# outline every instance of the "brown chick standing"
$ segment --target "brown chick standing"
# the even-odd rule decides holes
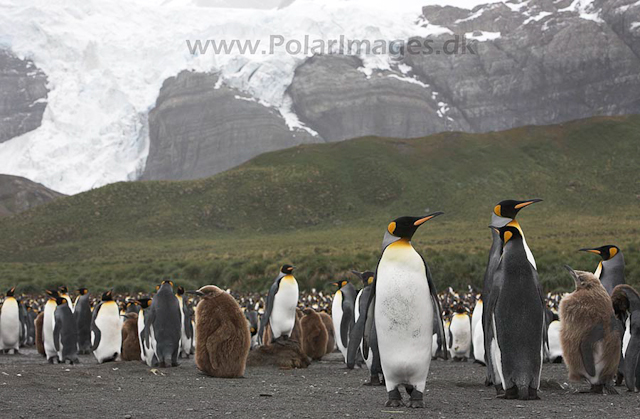
[[[574,292],[562,299],[560,307],[561,331],[560,335],[563,357],[568,369],[570,381],[586,381],[592,386],[588,392],[600,394],[604,392],[611,394],[618,394],[612,385],[617,370],[620,356],[621,332],[617,327],[618,323],[615,318],[611,299],[599,280],[591,272],[575,271],[567,266],[575,282],[576,288]]]

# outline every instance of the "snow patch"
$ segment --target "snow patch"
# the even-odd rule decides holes
[[[385,77],[397,79],[401,81],[410,83],[415,84],[424,88],[429,88],[430,86],[412,77],[403,77],[396,74],[390,74]]]
[[[469,32],[465,34],[465,37],[469,39],[475,40],[480,42],[484,42],[493,40],[501,38],[501,32],[473,31],[475,32]]]
[[[605,23],[599,16],[600,11],[595,9],[595,7],[593,4],[594,0],[574,0],[569,6],[563,9],[559,9],[558,12],[575,12],[579,13],[580,18],[593,21],[599,23]]]
[[[552,14],[553,13],[547,12],[542,12],[538,14],[538,15],[530,17],[523,22],[523,25],[525,25],[531,22],[535,21],[535,22],[539,21],[548,16]]]

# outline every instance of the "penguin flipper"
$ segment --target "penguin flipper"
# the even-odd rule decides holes
[[[53,338],[54,344],[56,351],[60,351],[60,336],[61,322],[55,322],[53,333]]]
[[[265,309],[265,311],[260,323],[260,328],[258,336],[259,336],[259,341],[262,341],[262,338],[265,326],[269,323],[269,321],[275,298],[275,294],[277,293],[281,280],[281,276],[274,281],[274,282],[270,288],[267,298],[267,303]]]
[[[357,321],[353,327],[349,336],[349,342],[347,354],[347,366],[350,370],[354,368],[359,347],[361,342],[363,343],[363,349],[362,354],[364,358],[368,358],[369,347],[368,344],[368,339],[367,326],[370,325],[373,318],[373,313],[375,290],[375,278],[374,278],[368,298],[365,304],[365,309],[361,313]],[[341,333],[342,331],[342,324],[341,322]]]
[[[589,333],[581,343],[580,346],[580,350],[584,367],[586,372],[591,376],[596,376],[596,370],[593,351],[593,348],[596,343],[604,338],[604,328],[602,324],[598,324],[593,327]]]
[[[448,358],[447,341],[444,330],[444,324],[442,318],[442,311],[438,295],[432,277],[429,267],[423,257],[421,256],[425,267],[428,284],[432,300],[432,304],[434,313],[434,317],[436,320],[436,329],[438,349],[442,353],[443,359],[447,360]]]
[[[101,301],[95,308],[92,314],[91,329],[94,335],[94,338],[92,344],[91,350],[94,351],[98,348],[101,338],[101,332],[99,328],[97,327],[96,323],[96,319],[100,309],[102,305]]]
[[[148,315],[145,315],[145,325],[142,332],[144,341],[144,346],[148,348],[150,347],[149,341],[150,337],[150,330],[155,320],[155,311],[152,306],[148,311]]]
[[[341,339],[343,347],[348,347],[350,329],[353,329],[351,323],[354,317],[353,314],[353,303],[347,300],[343,300],[343,313],[340,326]]]
[[[187,304],[185,303],[183,307],[184,317],[184,322],[185,334],[187,338],[187,339],[191,339],[192,335],[191,322],[191,315],[190,310]]]

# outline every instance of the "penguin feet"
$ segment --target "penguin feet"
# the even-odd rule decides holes
[[[496,394],[497,398],[504,398],[505,394],[505,391],[501,385],[494,385],[495,391],[496,389]]]
[[[423,393],[414,388],[411,392],[410,394],[410,398],[409,403],[406,407],[413,408],[424,408]]]
[[[364,383],[363,385],[368,386],[383,386],[385,385],[384,380],[380,380],[379,374],[372,374],[369,381]]]
[[[618,372],[617,372],[615,380],[615,386],[622,386],[623,382],[624,375],[622,373]]]
[[[618,392],[613,386],[609,385],[605,385],[604,388],[604,393],[608,395],[616,395],[620,394]]]
[[[385,405],[385,407],[403,407],[404,405],[402,401],[400,391],[396,388],[393,390],[388,392],[388,400]]]
[[[514,386],[504,391],[501,386],[500,389],[496,388],[496,389],[498,393],[497,398],[510,400],[511,399],[517,399],[518,397],[518,387]]]

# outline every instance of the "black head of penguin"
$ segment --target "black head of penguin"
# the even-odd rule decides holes
[[[356,275],[362,280],[363,284],[364,288],[365,287],[373,283],[374,276],[375,276],[374,272],[370,271],[368,271],[360,272],[352,269],[352,273]]]
[[[65,299],[65,298],[58,294],[58,295],[55,296],[56,303],[58,306],[65,305],[69,302]]]
[[[9,297],[13,297],[15,292],[15,288],[16,288],[15,286],[13,287],[8,290],[7,289],[6,296]]]
[[[113,292],[110,290],[103,293],[101,299],[103,301],[113,301]]]
[[[521,201],[513,200],[504,200],[497,204],[494,208],[494,214],[500,217],[514,219],[519,211],[523,208],[537,202],[541,202],[543,199],[532,199],[528,200]]]
[[[612,258],[620,252],[620,250],[617,246],[613,245],[606,245],[601,247],[593,248],[583,248],[578,250],[596,254],[600,255],[604,261],[610,260]]]
[[[294,266],[287,264],[286,264],[281,267],[281,273],[285,274],[286,275],[292,274],[292,273],[295,268]]]
[[[339,281],[335,281],[328,283],[331,285],[335,286],[339,289],[340,289],[345,286],[349,283],[347,280],[343,280]]]
[[[145,297],[143,298],[136,299],[142,309],[145,309],[149,307],[151,303],[152,299],[150,298]]]
[[[444,214],[443,212],[436,212],[428,215],[419,217],[407,216],[399,217],[390,223],[387,228],[387,232],[394,237],[410,240],[421,225],[435,217]]]
[[[50,301],[51,299],[55,300],[59,296],[59,292],[56,290],[45,290],[45,292],[49,297]]]
[[[68,294],[68,290],[67,286],[60,286],[58,289],[58,291],[62,294]]]
[[[505,226],[498,229],[501,241],[505,247],[509,241],[513,239],[522,239],[522,235],[518,225],[516,221],[513,221]]]
[[[177,289],[177,295],[181,296],[185,294],[185,290],[182,286],[178,286]]]
[[[78,289],[77,288],[77,292],[82,296],[87,294],[88,293],[88,289],[83,287],[82,287]]]

